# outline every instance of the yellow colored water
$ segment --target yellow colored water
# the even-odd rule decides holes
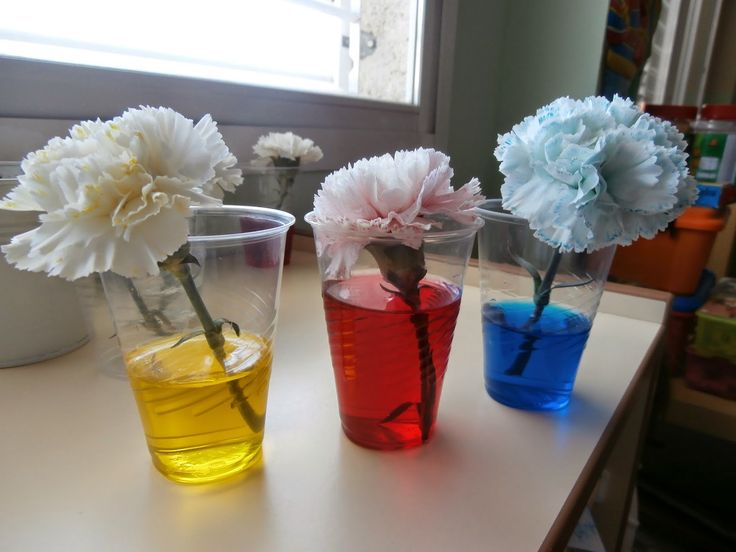
[[[156,467],[169,479],[187,483],[201,483],[218,480],[243,471],[260,460],[263,435],[262,424],[247,424],[237,403],[244,397],[256,418],[262,420],[265,416],[272,357],[270,343],[255,335],[225,332],[225,367],[218,361],[202,335],[173,347],[181,336],[171,336],[150,342],[124,355],[128,374],[138,406],[149,449]],[[242,397],[234,396],[242,391]]]

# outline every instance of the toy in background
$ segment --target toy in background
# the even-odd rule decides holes
[[[685,379],[689,387],[730,399],[736,399],[736,278],[723,278],[717,284],[706,303],[696,311],[696,323],[693,344],[688,348],[685,369]]]

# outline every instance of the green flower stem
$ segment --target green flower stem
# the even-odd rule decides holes
[[[300,158],[292,159],[284,157],[273,157],[273,163],[274,167],[281,168],[298,168],[300,164]]]
[[[205,337],[217,360],[225,372],[225,363],[226,355],[224,347],[225,341],[222,331],[222,323],[217,323],[210,315],[192,277],[188,264],[195,261],[188,251],[188,246],[183,246],[180,250],[170,256],[161,263],[162,268],[169,271],[181,284],[195,311],[203,327]],[[229,391],[233,398],[233,402],[237,407],[242,417],[252,431],[257,432],[261,431],[265,424],[265,416],[258,415],[250,405],[242,390],[236,381],[227,381]]]
[[[167,335],[156,316],[154,312],[149,309],[132,280],[126,277],[125,280],[127,288],[137,308],[141,314],[144,320],[144,327],[152,331],[159,336],[163,336]]]
[[[421,389],[421,402],[419,406],[419,410],[421,425],[422,441],[426,442],[429,436],[436,399],[436,369],[433,362],[428,330],[429,318],[426,313],[416,313],[412,315],[411,320],[415,328],[415,333],[417,340],[419,352],[420,375]]]
[[[562,256],[561,250],[556,250],[553,255],[538,290],[535,291],[534,297],[535,309],[526,325],[530,327],[538,321],[541,317],[544,309],[550,302],[552,288]]]
[[[282,209],[287,196],[295,181],[297,171],[299,167],[300,163],[299,159],[294,160],[282,157],[278,157],[273,159],[274,168],[287,169],[294,169],[287,171],[278,171],[277,175],[277,179],[279,183],[279,199],[276,209]]]
[[[295,175],[291,174],[280,174],[276,177],[279,182],[279,198],[278,203],[276,207],[278,209],[282,209],[287,196],[295,180]]]
[[[436,369],[434,365],[429,337],[429,316],[425,313],[419,312],[420,304],[420,281],[426,274],[423,248],[416,249],[403,245],[370,244],[366,248],[376,260],[383,277],[397,289],[398,293],[414,312],[410,319],[414,327],[418,348],[420,379],[420,402],[417,406],[420,419],[422,441],[426,442],[429,437],[436,400]],[[400,405],[384,420],[389,422],[405,410],[405,405]]]
[[[524,325],[523,329],[529,329],[540,320],[544,310],[550,301],[552,288],[559,266],[562,256],[561,250],[556,250],[551,259],[543,279],[535,291],[533,298],[535,308],[529,319]],[[506,370],[506,375],[523,375],[524,372],[534,350],[534,346],[538,336],[530,332],[527,333],[514,362],[511,367]]]

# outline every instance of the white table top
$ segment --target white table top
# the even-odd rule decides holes
[[[128,382],[105,375],[96,365],[94,343],[51,361],[0,371],[0,551],[62,550],[88,551],[143,550],[468,550],[533,551],[540,547],[582,479],[604,444],[601,438],[652,345],[666,309],[665,302],[606,293],[586,350],[570,407],[557,413],[531,413],[504,407],[488,397],[483,386],[479,290],[466,285],[441,401],[435,438],[427,445],[406,451],[380,452],[357,447],[341,433],[315,259],[311,254],[296,251],[285,273],[267,418],[263,465],[231,482],[201,486],[185,486],[169,482],[152,467]]]

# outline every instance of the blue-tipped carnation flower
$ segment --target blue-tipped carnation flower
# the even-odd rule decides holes
[[[697,193],[694,181],[689,177],[683,135],[670,123],[639,111],[631,101],[615,96],[612,102],[602,97],[589,97],[582,100],[559,98],[513,127],[512,131],[499,136],[495,156],[501,162],[500,170],[506,177],[501,189],[503,207],[516,215],[527,219],[537,238],[561,251],[593,251],[612,244],[627,245],[639,237],[652,238],[696,200]]]
[[[503,208],[527,220],[536,237],[555,249],[543,278],[536,268],[522,259],[516,261],[529,271],[535,283],[533,300],[535,307],[526,324],[529,328],[538,323],[550,299],[560,261],[564,252],[591,252],[614,244],[627,245],[640,237],[651,238],[682,213],[697,197],[695,183],[689,176],[683,135],[670,123],[639,111],[631,101],[615,96],[612,102],[602,97],[589,97],[582,100],[559,98],[513,127],[512,131],[499,137],[495,155],[506,178],[501,188]],[[526,368],[538,334],[529,331],[506,375],[521,376]],[[588,281],[567,282],[565,287],[584,286]]]

